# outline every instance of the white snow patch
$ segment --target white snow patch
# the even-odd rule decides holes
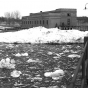
[[[18,53],[14,55],[18,57],[24,56],[28,56],[28,53]]]
[[[45,75],[43,76],[47,77],[51,77],[51,73],[53,72],[47,72],[43,74]]]
[[[81,50],[76,51],[70,50],[71,53],[77,53]]]
[[[2,59],[0,62],[0,68],[4,68],[13,69],[15,68],[15,60],[14,59],[10,60],[10,58],[5,58],[7,59]]]
[[[15,70],[11,72],[11,76],[14,77],[18,77],[22,74],[21,71],[20,71]]]
[[[63,79],[61,78],[63,77],[65,73],[62,69],[58,69],[60,70],[57,70],[53,72],[48,72],[44,73],[44,76],[47,77],[52,77],[53,80]]]
[[[65,53],[71,52],[70,51],[66,49],[67,50],[62,51]]]
[[[49,51],[49,52],[46,54],[51,55],[54,53]]]
[[[36,63],[40,63],[42,62],[37,59],[36,60],[30,59],[28,59],[27,62],[30,63],[32,62]]]
[[[5,59],[1,59],[0,64],[0,68],[1,68],[14,69],[15,67],[15,60],[13,59],[7,58]]]
[[[56,56],[52,57],[55,59],[60,58],[62,54],[60,52],[59,54],[55,53]]]
[[[81,56],[76,54],[72,54],[67,56],[70,58],[76,58],[74,57],[80,58]]]

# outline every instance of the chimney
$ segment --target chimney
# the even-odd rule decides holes
[[[32,14],[34,13],[30,13],[30,17]]]
[[[42,11],[39,12],[42,13]]]

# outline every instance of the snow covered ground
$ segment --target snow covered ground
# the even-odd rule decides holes
[[[85,32],[74,29],[72,30],[62,30],[55,28],[48,29],[43,27],[34,27],[36,28],[32,28],[28,29],[15,32],[12,32],[0,33],[0,42],[12,43],[16,42],[21,43],[53,43],[51,42],[56,43],[78,43],[76,42],[82,43],[84,39],[84,36],[88,36],[88,31]]]

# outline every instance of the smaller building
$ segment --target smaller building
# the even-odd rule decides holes
[[[88,17],[77,17],[77,28],[75,28],[81,31],[88,31]]]
[[[50,11],[43,12],[41,11],[38,13],[32,13],[28,16],[23,16],[22,19],[22,28],[29,28],[41,26],[48,28],[53,28],[58,27],[59,28],[60,27],[64,29],[68,29],[76,26],[77,25],[77,21],[76,17],[78,16],[76,16],[77,12],[76,9],[68,9],[64,8],[66,9],[58,9]]]

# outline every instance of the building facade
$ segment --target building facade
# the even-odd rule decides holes
[[[22,28],[29,28],[41,26],[48,28],[52,28],[59,27],[57,28],[61,27],[64,28],[62,27],[66,28],[70,28],[71,26],[71,28],[76,26],[77,24],[77,18],[76,20],[77,14],[76,16],[77,12],[76,9],[57,9],[55,10],[43,12],[41,11],[38,13],[32,13],[28,16],[23,16],[22,19]]]

